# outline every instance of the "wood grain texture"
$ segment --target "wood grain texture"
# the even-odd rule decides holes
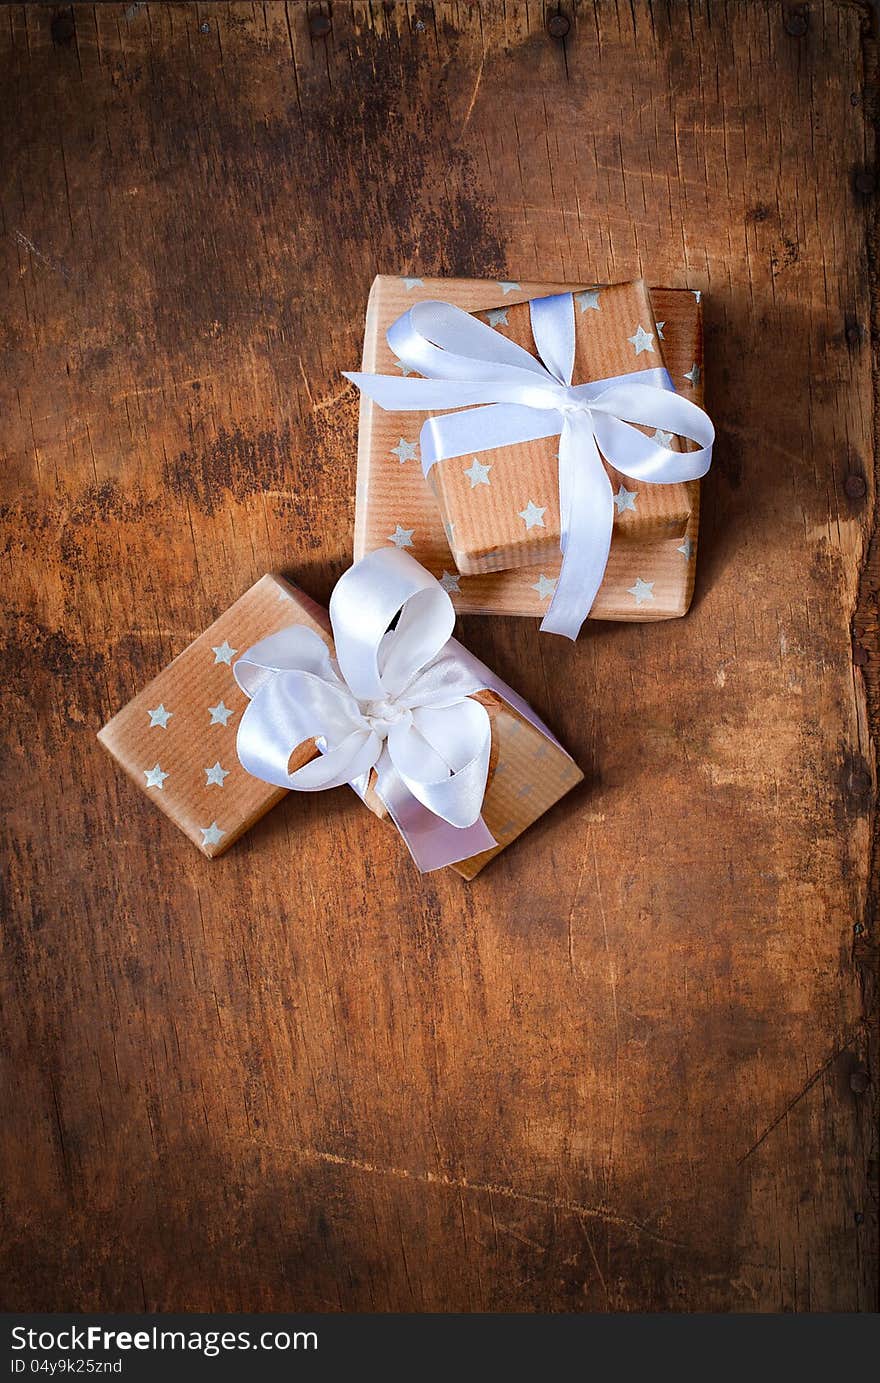
[[[334,4],[329,37],[311,38],[307,5],[75,5],[71,32],[44,6],[0,8],[3,422],[8,837],[3,955],[3,1303],[8,1309],[645,1310],[850,1310],[875,1308],[876,1174],[868,1043],[874,1020],[873,739],[878,714],[877,561],[871,538],[877,405],[872,372],[875,56],[867,6],[811,3],[803,35],[780,4],[573,4],[565,43],[548,38],[541,4]],[[523,620],[464,620],[463,638],[550,718],[589,780],[470,887],[447,875],[420,879],[357,802],[316,797],[289,797],[223,860],[207,862],[121,776],[93,739],[100,723],[265,570],[281,569],[323,601],[351,552],[357,400],[338,373],[359,361],[364,305],[375,272],[614,282],[636,276],[706,292],[707,398],[721,436],[704,495],[697,600],[684,622],[595,626],[572,648]]]

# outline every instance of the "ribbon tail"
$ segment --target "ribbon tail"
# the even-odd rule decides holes
[[[610,549],[613,525],[613,490],[596,444],[589,415],[577,414],[566,418],[560,440],[559,458],[563,561],[552,600],[540,627],[541,631],[558,634],[574,640],[588,615],[603,580]]]
[[[408,790],[386,752],[376,766],[376,792],[384,803],[420,872],[426,873],[461,861],[481,852],[496,847],[498,843],[480,816],[471,826],[460,828],[453,826],[427,809]]]

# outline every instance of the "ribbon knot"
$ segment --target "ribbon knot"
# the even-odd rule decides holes
[[[439,300],[417,303],[390,326],[386,338],[400,363],[423,378],[397,378],[345,371],[344,375],[383,409],[441,413],[424,421],[419,440],[424,475],[439,461],[559,435],[558,466],[562,565],[555,592],[540,629],[575,638],[595,599],[608,561],[614,516],[613,492],[602,457],[626,477],[646,483],[673,483],[700,478],[709,469],[714,432],[710,418],[695,403],[677,394],[666,369],[653,369],[572,386],[575,351],[575,319],[572,293],[530,300],[532,332],[539,359],[467,312]],[[645,427],[691,439],[697,449],[677,453],[638,429]]]
[[[402,724],[410,726],[413,720],[412,709],[401,702],[391,698],[366,703],[362,709],[363,717],[379,739],[387,739],[389,732],[394,726]]]

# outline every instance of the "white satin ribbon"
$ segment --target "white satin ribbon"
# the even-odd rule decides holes
[[[336,657],[315,632],[295,624],[251,646],[232,666],[236,681],[250,699],[238,727],[237,752],[244,769],[260,779],[296,791],[322,790],[349,783],[363,798],[375,769],[377,791],[423,872],[467,858],[498,844],[480,816],[489,768],[492,732],[488,712],[471,694],[493,689],[551,739],[550,733],[527,704],[451,637],[455,616],[451,601],[436,579],[409,555],[396,549],[378,549],[346,572],[335,586],[329,605]],[[291,773],[288,765],[294,749],[310,741],[319,743],[320,756]]]
[[[540,629],[575,638],[595,599],[607,565],[614,515],[613,492],[602,456],[621,473],[640,482],[668,484],[700,478],[710,467],[714,428],[706,412],[676,393],[666,369],[654,369],[576,385],[571,383],[575,354],[575,319],[572,293],[531,300],[529,304],[533,336],[540,360],[472,315],[446,302],[431,300],[416,304],[391,325],[386,338],[399,361],[425,378],[397,378],[362,373],[342,372],[383,409],[413,411],[464,409],[425,420],[420,438],[423,473],[441,460],[559,434],[559,478],[562,566],[553,597]],[[660,444],[632,423],[689,438],[699,449],[680,454]]]

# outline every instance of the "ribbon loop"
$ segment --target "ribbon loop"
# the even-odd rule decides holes
[[[572,293],[534,299],[529,303],[533,336],[540,360],[472,315],[446,302],[431,300],[415,304],[389,327],[387,341],[402,364],[425,378],[399,378],[342,372],[384,410],[441,412],[423,422],[420,440],[424,475],[437,461],[558,435],[562,565],[556,590],[540,629],[575,638],[592,605],[604,575],[612,536],[614,503],[603,456],[622,474],[646,483],[665,484],[701,478],[710,467],[714,430],[708,415],[693,402],[677,394],[666,369],[653,369],[572,386],[575,352],[575,319]],[[639,432],[641,426],[691,439],[695,448],[680,454]]]
[[[452,635],[455,617],[451,601],[435,578],[405,553],[382,550],[376,550],[342,575],[333,592],[329,606],[337,657],[343,677],[357,700],[379,700],[400,694],[414,674],[436,657]],[[390,624],[400,614],[393,636],[386,639]]]

